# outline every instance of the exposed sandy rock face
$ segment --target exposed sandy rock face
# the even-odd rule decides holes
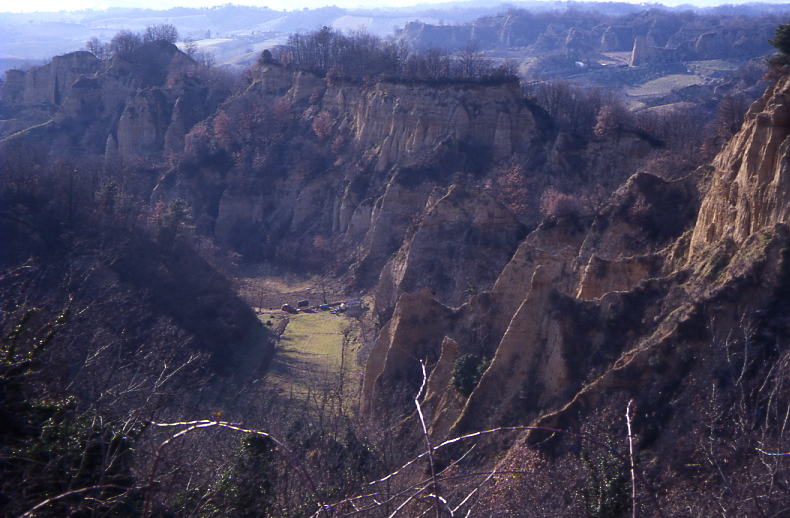
[[[57,106],[69,95],[71,87],[80,76],[93,74],[100,69],[100,61],[92,54],[83,50],[54,57],[50,63],[39,67],[35,67],[24,73],[24,87],[20,101],[25,104],[31,105],[45,103]]]
[[[256,69],[255,81],[248,91],[272,98],[282,98],[293,104],[308,102],[314,104],[313,115],[322,113],[329,117],[336,132],[350,135],[350,141],[375,164],[375,170],[381,172],[412,157],[420,157],[448,140],[464,141],[491,150],[495,159],[501,159],[528,146],[537,137],[536,124],[531,112],[522,102],[518,84],[514,82],[495,85],[463,84],[406,84],[383,81],[363,85],[341,81],[326,81],[310,73],[287,68],[274,64],[265,64]]]
[[[357,272],[357,282],[362,285],[368,285],[375,282],[388,258],[399,248],[409,227],[415,224],[416,219],[423,210],[434,187],[430,182],[421,183],[415,186],[403,184],[396,173],[387,184],[383,194],[376,199],[369,211],[364,204],[356,213],[361,216],[369,215],[369,219],[355,227],[349,226],[346,238],[349,242],[362,242],[360,250],[361,258]],[[352,231],[362,232],[356,235],[351,234]]]
[[[669,487],[687,475],[682,470],[698,456],[694,439],[678,441],[705,428],[709,416],[700,410],[714,398],[735,401],[738,382],[764,384],[772,369],[780,369],[790,327],[790,232],[787,225],[786,164],[790,101],[785,78],[751,110],[743,128],[715,160],[713,181],[699,210],[696,202],[710,177],[711,167],[701,168],[690,177],[672,182],[637,173],[617,192],[591,223],[545,222],[522,242],[490,290],[474,296],[432,326],[432,347],[407,349],[416,356],[398,355],[397,369],[404,379],[418,379],[419,358],[425,358],[430,374],[424,408],[436,440],[497,426],[526,425],[578,430],[595,415],[621,415],[629,399],[638,407],[638,447],[659,459],[671,459],[656,478]],[[452,386],[450,362],[469,351],[491,358],[491,364],[470,396],[464,399]],[[577,443],[528,432],[511,447],[493,438],[485,447],[489,461],[509,449],[500,470],[525,462],[526,446],[555,440],[557,454]],[[378,354],[399,349],[401,337],[418,331],[402,315],[412,300],[402,294],[383,335]],[[416,429],[412,402],[393,398],[390,410],[406,415],[405,426]],[[387,363],[380,360],[375,369],[378,393],[386,393]],[[494,483],[490,494],[503,495],[510,489],[505,478]],[[749,356],[733,357],[735,344]],[[609,424],[619,434],[621,422]]]
[[[790,234],[786,226],[781,224],[748,237],[738,249],[720,245],[717,256],[697,264],[691,276],[682,275],[665,280],[677,285],[664,295],[650,326],[627,340],[628,348],[603,375],[582,387],[574,397],[554,411],[548,411],[533,424],[565,426],[580,419],[584,414],[604,407],[612,400],[634,397],[645,413],[656,416],[657,422],[646,422],[653,441],[659,433],[667,438],[654,446],[668,454],[680,445],[671,438],[680,436],[699,420],[697,404],[690,404],[690,400],[709,393],[713,385],[724,391],[729,389],[715,378],[722,375],[724,356],[718,349],[736,333],[742,333],[751,326],[761,331],[754,338],[752,354],[764,355],[765,361],[776,358],[776,330],[788,326],[786,315],[788,279],[788,249]],[[680,414],[670,419],[669,398],[675,399],[672,408]],[[682,455],[691,455],[692,444],[683,444]]]
[[[659,256],[655,255],[627,257],[616,261],[611,261],[592,255],[583,270],[576,298],[588,300],[597,298],[607,293],[618,291],[627,291],[633,288],[641,281],[655,276],[659,273],[661,261]]]
[[[551,407],[577,390],[585,369],[602,369],[626,345],[626,333],[637,333],[639,328],[651,323],[655,309],[649,306],[657,300],[655,282],[648,279],[661,275],[663,264],[659,250],[678,238],[692,221],[696,192],[691,181],[668,182],[649,175],[635,175],[618,191],[589,227],[577,221],[547,221],[527,237],[502,271],[490,295],[498,303],[490,321],[505,323],[502,332],[490,335],[498,338],[491,366],[459,416],[456,431],[468,430],[484,423],[491,425],[511,423],[514,416],[540,413],[542,408]],[[674,214],[664,218],[665,227],[659,223],[666,210],[674,210]],[[464,341],[460,331],[451,335],[457,340]],[[594,327],[601,321],[607,322],[603,329]],[[587,299],[600,299],[592,304],[581,302]]]
[[[365,384],[372,384],[371,374],[386,372],[386,366],[377,358],[385,355],[385,349],[396,350],[401,346],[395,335],[413,332],[413,321],[401,317],[402,312],[413,305],[414,291],[422,286],[431,287],[431,291],[422,290],[420,295],[446,303],[454,297],[465,299],[462,282],[476,275],[485,280],[501,271],[498,277],[461,305],[456,304],[449,317],[431,324],[434,334],[445,339],[434,339],[424,352],[428,368],[433,382],[431,396],[425,405],[436,434],[445,435],[464,411],[465,399],[453,388],[446,371],[446,359],[434,364],[436,357],[455,357],[468,353],[487,358],[495,357],[505,341],[521,344],[519,329],[523,329],[528,318],[545,318],[539,313],[540,301],[520,311],[527,298],[536,301],[561,293],[575,293],[575,275],[563,275],[570,272],[586,233],[585,225],[570,219],[548,221],[525,238],[512,255],[510,251],[517,241],[520,228],[509,213],[484,194],[467,192],[455,185],[445,194],[434,194],[427,203],[428,210],[403,247],[384,268],[376,292],[376,309],[385,326],[377,344],[378,352],[370,357]],[[475,228],[494,239],[471,247],[474,252],[464,259],[464,247],[458,244],[463,232]],[[419,356],[402,357],[399,369],[413,379],[419,377]],[[507,407],[512,403],[501,401],[495,404],[485,396],[479,400],[481,407]],[[392,405],[389,410],[396,414],[413,412],[413,405]],[[489,380],[493,390],[510,391],[513,387],[497,383],[493,377]],[[436,277],[447,274],[453,281],[443,288]],[[506,356],[500,365],[513,364],[515,358]],[[536,271],[541,271],[543,281],[533,282]],[[368,404],[362,408],[369,415],[375,415]],[[392,318],[388,320],[390,308],[394,306]],[[522,361],[529,362],[528,354]]]
[[[537,270],[555,272],[551,280],[540,284],[545,290],[544,297],[558,289],[569,292],[575,289],[575,285],[562,278],[558,273],[571,264],[585,235],[584,228],[572,221],[560,221],[541,226],[524,240],[510,259],[492,288],[472,296],[466,303],[451,311],[451,316],[432,325],[440,324],[435,334],[444,336],[444,343],[435,339],[425,352],[431,379],[442,380],[433,382],[430,401],[426,401],[426,410],[433,420],[433,430],[438,434],[445,435],[464,410],[465,398],[456,392],[444,372],[447,367],[440,358],[434,367],[434,358],[449,355],[454,358],[462,354],[470,353],[487,358],[494,357],[504,341],[503,336],[511,332],[509,341],[516,341],[518,323],[513,327],[514,315],[528,296],[539,297],[537,291],[533,294],[533,277]],[[393,337],[396,329],[408,334],[413,322],[398,316],[413,303],[414,294],[405,290],[402,295],[393,279],[393,266],[402,254],[398,254],[383,272],[377,291],[377,311],[390,300],[386,297],[398,297],[392,318],[388,321],[377,344],[379,357],[384,355],[384,349],[397,349],[400,343]],[[400,368],[414,378],[419,376],[418,355],[405,359]],[[427,231],[437,242],[433,246],[440,246],[444,242],[454,242],[454,234],[446,235],[432,231],[428,227]],[[371,355],[366,381],[372,372],[381,372],[386,367],[378,362],[376,355]],[[392,406],[390,411],[411,413],[413,406],[402,407]],[[470,258],[470,265],[476,267],[490,266],[489,261],[474,264]],[[526,309],[521,314],[522,320],[529,315],[542,318]],[[445,350],[448,340],[458,349]],[[407,259],[410,251],[408,246],[401,251]],[[423,289],[422,297],[432,297],[431,292]],[[502,385],[494,390],[511,390]],[[381,311],[380,316],[386,320],[386,312]],[[407,269],[416,267],[403,263]],[[423,232],[422,224],[416,232]],[[378,365],[371,371],[371,363]],[[446,393],[438,394],[439,387]],[[514,361],[510,356],[504,362]],[[372,415],[367,406],[365,411]]]
[[[687,422],[698,420],[691,402],[715,384],[724,357],[710,348],[751,326],[771,336],[754,341],[755,353],[775,360],[778,329],[790,328],[782,309],[790,281],[787,254],[790,238],[787,226],[787,168],[790,99],[786,98],[790,83],[786,78],[752,107],[743,128],[715,160],[712,184],[698,210],[698,190],[709,180],[711,168],[701,168],[688,178],[672,181],[637,173],[617,191],[589,225],[545,222],[521,243],[490,290],[472,297],[432,332],[446,338],[423,352],[430,355],[431,396],[425,407],[436,422],[432,432],[440,438],[501,425],[536,424],[573,428],[596,411],[634,398],[644,414],[645,436],[667,455]],[[471,351],[492,358],[488,370],[465,402],[447,380],[448,359]],[[380,346],[396,351],[400,344],[394,333],[414,332],[400,315],[406,295],[401,296]],[[416,377],[418,368],[417,356],[397,364],[402,375]],[[676,417],[668,404],[674,397],[689,403]],[[381,362],[376,375],[381,384],[386,380],[387,366]],[[386,281],[393,285],[398,269],[390,268]]]
[[[545,264],[552,264],[556,262],[571,262],[577,255],[586,233],[586,229],[574,220],[546,220],[521,243],[515,253],[499,275],[492,291],[500,301],[503,315],[509,320],[519,307],[529,292],[533,276],[537,268]],[[573,281],[556,284],[555,288],[565,293],[572,292]]]
[[[341,260],[355,288],[368,289],[377,283],[386,262],[404,245],[404,239],[416,237],[417,249],[433,246],[427,232],[414,234],[425,211],[430,211],[456,178],[467,177],[476,182],[494,165],[539,143],[543,136],[515,83],[495,84],[403,84],[388,82],[348,83],[269,63],[254,68],[247,90],[226,101],[215,114],[199,124],[184,139],[187,158],[177,172],[172,186],[162,189],[188,198],[219,242],[238,248],[257,241],[258,250],[248,245],[249,252],[292,260],[313,260],[312,267]],[[452,232],[462,232],[472,240],[512,243],[497,252],[496,264],[482,272],[479,265],[487,259],[480,257],[476,271],[459,267],[456,277],[484,277],[480,290],[489,287],[514,246],[516,237],[505,237],[519,226],[513,217],[487,197],[474,196],[482,205],[478,207],[471,201],[460,203],[460,190],[431,212],[432,223],[449,231],[453,217],[470,221],[470,228],[453,227]],[[258,136],[273,128],[271,133],[257,140],[234,135],[233,124],[262,124]],[[448,285],[446,302],[456,306],[464,301],[463,288]],[[391,313],[399,291],[393,289],[386,310]],[[238,158],[240,149],[253,158],[246,164]],[[427,284],[408,280],[412,290]],[[389,284],[401,282],[401,272]],[[420,252],[410,258],[426,256]]]
[[[473,293],[491,288],[499,272],[509,259],[523,232],[522,227],[512,214],[487,194],[470,191],[455,183],[436,199],[430,200],[413,234],[407,238],[400,250],[387,264],[382,272],[376,292],[376,311],[385,319],[389,317],[400,293],[416,291],[422,288],[429,288],[438,302],[458,308]]]
[[[478,183],[493,168],[519,153],[539,155],[544,136],[516,83],[398,83],[385,81],[356,83],[325,78],[272,63],[261,63],[250,71],[248,88],[225,101],[215,112],[210,84],[195,68],[195,63],[172,46],[160,42],[145,45],[126,60],[114,59],[100,63],[87,53],[74,54],[96,64],[75,69],[68,79],[61,71],[71,62],[62,58],[49,68],[28,72],[38,77],[57,72],[58,81],[71,81],[58,106],[42,113],[27,128],[12,138],[44,143],[53,155],[103,156],[109,167],[138,166],[162,173],[143,181],[138,191],[160,201],[182,196],[190,202],[198,228],[251,257],[313,261],[300,266],[318,267],[330,261],[347,272],[358,289],[373,287],[387,261],[402,247],[407,234],[417,240],[409,262],[416,265],[437,251],[428,230],[411,235],[426,209],[446,233],[462,232],[471,247],[480,243],[491,252],[454,264],[450,283],[440,291],[443,301],[456,306],[464,302],[464,292],[489,288],[515,246],[519,225],[510,214],[485,196],[453,209],[455,194],[431,210],[458,174]],[[10,75],[3,95],[9,99],[43,95],[22,76]],[[428,283],[418,279],[426,264],[397,273],[395,281],[415,289]],[[3,121],[0,131],[23,129],[25,121]],[[456,216],[469,221],[469,228],[451,227]],[[481,279],[477,285],[461,287],[463,277]],[[393,309],[397,294],[388,302],[388,313]],[[175,159],[177,166],[164,170]]]
[[[4,103],[14,102],[16,125],[5,125],[12,130],[30,128],[13,137],[47,145],[53,155],[102,155],[113,161],[155,163],[160,160],[167,141],[169,151],[181,153],[184,136],[198,120],[205,118],[210,107],[206,106],[206,88],[193,78],[196,68],[194,61],[167,42],[154,42],[142,46],[128,60],[116,58],[102,63],[88,52],[77,52],[53,58],[50,64],[21,73],[10,73],[11,82],[3,91]],[[48,121],[43,128],[39,124]]]
[[[421,358],[433,365],[438,359],[444,333],[452,316],[452,311],[435,301],[426,289],[420,292],[405,294],[401,297],[399,306],[388,325],[388,330],[382,333],[375,344],[367,363],[361,398],[362,411],[371,415],[383,416],[393,412],[397,415],[401,406],[413,398],[422,380],[421,371],[413,369],[415,358]]]
[[[91,53],[80,51],[54,57],[48,64],[25,71],[17,70],[8,70],[0,94],[0,99],[5,113],[4,120],[0,126],[0,138],[7,136],[35,125],[41,124],[53,118],[72,95],[75,82],[81,77],[95,73],[102,65]]]
[[[531,376],[537,386],[541,381],[548,383],[543,394],[531,394],[530,397],[547,398],[567,383],[568,372],[563,360],[561,350],[562,335],[560,329],[551,323],[545,310],[552,291],[552,286],[562,274],[563,264],[558,261],[539,265],[533,275],[528,294],[514,316],[498,347],[491,364],[478,385],[470,396],[465,408],[463,417],[456,428],[463,430],[473,427],[483,427],[488,423],[501,421],[502,414],[512,411],[513,399],[521,394],[521,383]],[[503,383],[503,380],[512,380],[516,383]],[[498,401],[494,408],[490,403],[494,401]],[[491,414],[492,409],[497,415]]]
[[[286,94],[294,85],[296,81],[296,72],[275,64],[269,64],[258,69],[256,76],[256,84],[253,85],[256,91],[264,95],[274,96]]]
[[[580,299],[594,299],[612,291],[627,291],[635,287],[640,281],[672,271],[674,261],[664,261],[663,249],[672,246],[694,220],[698,196],[696,183],[700,170],[694,175],[675,181],[668,181],[649,174],[636,174],[614,193],[610,202],[596,217],[581,247],[576,263],[579,284],[575,294]]]
[[[426,394],[423,403],[423,410],[427,416],[430,433],[437,436],[443,436],[447,434],[455,419],[462,409],[465,399],[453,389],[453,372],[455,363],[459,356],[459,346],[452,338],[445,337],[442,343],[439,358],[427,381]]]
[[[656,252],[671,243],[683,233],[693,221],[697,208],[696,178],[687,178],[676,181],[668,181],[651,174],[637,173],[615,192],[610,201],[595,219],[582,247],[581,257],[586,261],[593,252],[605,259],[613,260],[638,255],[646,255]]]
[[[651,281],[635,290],[625,293],[609,293],[596,302],[587,302],[560,293],[553,287],[569,274],[569,265],[558,261],[541,265],[534,273],[529,293],[513,317],[498,347],[489,368],[472,394],[454,427],[454,434],[487,427],[526,422],[572,397],[585,381],[606,370],[635,337],[651,326],[660,305],[656,304],[667,291],[667,283]]]
[[[11,69],[6,72],[3,84],[0,88],[0,100],[1,100],[7,103],[16,103],[21,102],[24,94],[25,82],[25,71],[16,69]]]
[[[353,135],[353,141],[371,157],[375,157],[375,170],[381,171],[406,158],[424,153],[448,138],[491,149],[494,159],[506,158],[513,152],[524,148],[536,135],[536,125],[531,113],[520,101],[520,93],[515,83],[493,86],[468,85],[426,86],[380,82],[372,88],[356,88],[343,84],[330,85],[324,94],[322,108],[340,120],[339,127]]]
[[[745,358],[738,356],[738,367],[732,368],[732,337],[743,333],[745,328],[759,330],[749,341],[750,371],[739,383],[761,385],[770,371],[781,366],[777,361],[787,346],[775,336],[778,329],[788,330],[786,293],[789,286],[787,248],[790,243],[787,227],[779,226],[747,238],[734,258],[713,277],[686,278],[680,276],[662,281],[666,287],[656,300],[652,325],[634,329],[638,333],[625,338],[626,346],[614,362],[584,383],[573,395],[557,406],[543,408],[537,418],[527,418],[523,423],[531,426],[556,428],[575,431],[598,416],[607,415],[610,421],[597,429],[608,436],[624,433],[624,410],[630,400],[638,415],[633,424],[639,437],[634,447],[660,462],[661,470],[653,471],[642,464],[651,479],[652,490],[661,495],[685,483],[689,475],[687,466],[700,458],[699,445],[709,438],[709,406],[712,398],[726,401],[737,396],[732,381],[738,379]],[[576,444],[576,439],[548,438],[546,433],[530,432],[517,439],[493,465],[498,470],[521,468],[536,451],[550,451],[557,455]],[[525,502],[519,487],[505,480],[495,482],[483,503],[498,505],[502,498]],[[728,470],[744,460],[742,456],[728,456]],[[660,505],[668,506],[676,496],[658,496]],[[519,511],[502,516],[523,516],[523,506]],[[539,492],[531,498],[551,498]],[[525,483],[535,483],[530,476]],[[502,448],[493,447],[493,451],[501,452]]]
[[[121,158],[127,162],[137,157],[148,157],[161,150],[164,144],[164,139],[171,116],[172,107],[163,92],[159,90],[149,90],[136,93],[127,101],[117,126],[117,137],[118,151]]]
[[[755,232],[781,222],[788,223],[790,215],[790,161],[788,154],[790,127],[790,78],[784,77],[751,106],[741,129],[713,161],[715,171],[711,187],[702,204],[691,241],[691,260],[710,246],[725,238],[730,238],[739,244]]]

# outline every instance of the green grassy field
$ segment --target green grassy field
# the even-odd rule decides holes
[[[356,400],[361,370],[356,361],[358,342],[358,323],[353,319],[327,312],[303,313],[287,315],[279,311],[262,313],[259,317],[264,323],[271,322],[273,329],[287,317],[288,324],[280,338],[272,362],[265,379],[268,384],[279,389],[280,393],[301,398],[308,394],[315,394],[326,390],[339,391],[344,329],[349,328],[350,339],[346,345],[343,375],[343,399],[352,405]]]
[[[664,95],[668,94],[674,90],[694,85],[702,84],[705,80],[701,76],[693,74],[672,74],[651,80],[634,87],[626,89],[625,93],[629,96],[635,97],[656,96]]]

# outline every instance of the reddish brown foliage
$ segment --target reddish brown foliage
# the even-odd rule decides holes
[[[583,216],[587,211],[585,202],[577,195],[562,193],[553,188],[548,188],[541,197],[541,205],[540,203],[541,214],[545,217],[561,218],[578,217]]]
[[[324,140],[332,133],[332,119],[330,114],[323,110],[319,115],[315,117],[311,125],[312,130],[319,139]]]
[[[496,193],[505,206],[516,215],[523,215],[527,213],[529,209],[529,183],[526,175],[523,166],[519,164],[512,164],[503,174],[496,179],[495,188]]]

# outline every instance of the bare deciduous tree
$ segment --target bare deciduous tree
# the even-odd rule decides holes
[[[114,57],[128,58],[143,44],[142,39],[138,34],[128,30],[124,30],[116,34],[112,39],[110,43],[110,51]]]
[[[92,37],[86,42],[85,47],[86,49],[99,59],[102,60],[108,59],[111,56],[110,45],[106,43],[101,42],[97,37]]]
[[[159,24],[155,25],[149,25],[145,30],[142,37],[143,41],[144,42],[165,41],[174,44],[179,40],[178,32],[175,26],[171,24]]]

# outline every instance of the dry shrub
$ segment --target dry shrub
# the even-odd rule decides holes
[[[650,174],[669,180],[677,179],[687,174],[695,168],[698,164],[688,156],[674,153],[667,151],[653,154],[640,166],[639,171]]]
[[[329,137],[332,131],[332,119],[330,114],[325,111],[321,111],[314,119],[311,125],[312,130],[319,139],[323,140]]]
[[[593,131],[596,136],[601,137],[616,135],[623,131],[632,125],[630,118],[630,114],[621,104],[612,102],[604,105],[598,110]]]
[[[273,114],[277,119],[282,120],[286,120],[290,118],[292,113],[292,105],[290,101],[282,96],[275,99],[273,103]]]
[[[520,216],[528,214],[529,208],[529,181],[521,164],[512,164],[497,177],[494,182],[489,183],[489,187],[495,197],[513,213]]]
[[[569,218],[578,218],[584,216],[588,211],[586,205],[588,204],[582,199],[580,195],[563,193],[551,187],[545,191],[541,197],[540,207],[541,213],[544,217],[560,219]]]

